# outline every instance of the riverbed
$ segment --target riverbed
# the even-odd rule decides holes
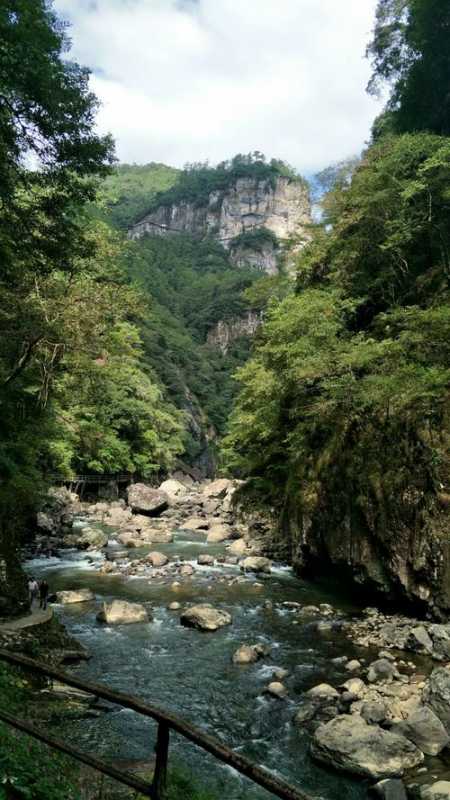
[[[353,646],[340,628],[342,621],[358,611],[341,586],[326,585],[318,586],[296,577],[288,567],[275,564],[269,576],[245,575],[245,580],[235,582],[241,574],[237,566],[198,567],[196,563],[199,553],[224,554],[224,545],[206,545],[204,534],[175,531],[174,542],[129,553],[133,559],[152,548],[196,566],[194,575],[173,588],[171,580],[101,574],[98,569],[106,554],[61,550],[57,557],[33,559],[26,567],[38,577],[46,577],[52,591],[90,587],[96,594],[95,602],[54,606],[55,612],[67,628],[92,654],[91,660],[73,668],[81,676],[131,694],[176,713],[318,799],[334,800],[366,798],[368,782],[355,781],[315,764],[308,755],[310,736],[292,722],[302,692],[323,681],[337,685],[349,677],[343,666],[332,665],[331,658],[342,655],[368,660],[370,653]],[[117,709],[93,719],[74,721],[62,732],[79,747],[113,761],[143,762],[152,760],[156,724],[130,711]],[[263,800],[272,796],[177,736],[172,735],[169,763],[190,774],[213,795],[231,800]],[[180,626],[180,612],[167,609],[175,600],[182,604],[207,601],[231,613],[233,624],[211,634]],[[149,603],[154,619],[148,624],[110,626],[98,623],[95,618],[102,601],[115,598]],[[300,620],[294,610],[283,604],[292,602],[310,605],[329,602],[337,610],[331,630],[318,631],[316,621]],[[267,644],[271,653],[264,660],[246,666],[233,664],[232,654],[242,644]],[[288,699],[274,699],[262,693],[277,666],[290,671],[284,681],[288,690]],[[106,550],[108,559],[119,556],[116,544]]]

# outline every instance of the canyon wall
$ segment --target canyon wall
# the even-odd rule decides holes
[[[223,244],[230,253],[231,260],[239,265],[251,263],[270,275],[276,272],[278,254],[277,239],[280,245],[290,239],[308,238],[307,228],[311,220],[308,188],[304,181],[281,176],[274,179],[237,178],[227,189],[210,192],[207,203],[202,205],[192,202],[181,201],[170,205],[161,205],[132,226],[129,231],[130,238],[137,239],[147,234],[156,235],[172,235],[178,232],[201,236],[211,235]],[[246,233],[259,229],[269,231],[273,236],[255,246],[241,238]]]

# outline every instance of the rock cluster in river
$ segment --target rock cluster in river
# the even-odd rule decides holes
[[[365,647],[379,647],[390,650],[402,650],[429,656],[435,661],[450,661],[450,624],[437,623],[415,619],[397,614],[388,616],[375,608],[366,608],[363,618],[352,623],[349,633],[354,642]]]
[[[199,567],[214,566],[215,557],[207,552],[200,554],[195,565],[183,563],[182,559],[170,559],[156,547],[144,557],[132,559],[133,548],[170,543],[173,539],[173,530],[180,529],[193,532],[193,537],[205,542],[205,551],[209,545],[226,543],[227,554],[217,558],[230,564],[240,563],[242,571],[270,573],[271,562],[260,554],[260,542],[253,540],[249,526],[238,521],[233,506],[233,497],[239,482],[223,479],[196,484],[170,478],[156,488],[142,483],[132,484],[127,491],[127,504],[124,499],[108,502],[82,503],[75,494],[62,487],[51,491],[45,512],[39,513],[37,521],[41,533],[37,540],[43,552],[51,553],[62,547],[97,550],[105,547],[111,538],[126,549],[127,553],[118,551],[99,567],[101,574],[121,573],[125,575],[138,575],[156,578],[190,578]],[[111,528],[111,534],[105,533],[105,528]],[[238,576],[231,580],[239,581]]]
[[[358,676],[351,677],[337,687],[322,683],[305,692],[294,716],[294,724],[312,732],[311,754],[314,758],[337,769],[376,780],[400,777],[423,762],[426,756],[438,756],[450,745],[450,665],[435,667],[428,677],[412,672],[413,664],[401,660],[397,661],[390,651],[380,651],[379,657],[364,667],[361,663]],[[391,795],[379,789],[378,794],[382,797],[406,797],[401,784],[396,787],[397,794]],[[333,660],[344,670],[349,659],[339,657]]]

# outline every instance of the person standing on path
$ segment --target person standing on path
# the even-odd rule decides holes
[[[46,611],[47,607],[47,603],[49,591],[49,586],[46,580],[44,579],[40,581],[39,588],[40,608]]]
[[[37,599],[39,592],[39,587],[38,583],[35,578],[31,576],[28,582],[29,600],[30,604],[30,608],[32,611],[34,599],[38,600]]]

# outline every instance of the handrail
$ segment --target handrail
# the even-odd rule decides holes
[[[32,671],[43,676],[53,678],[66,684],[90,693],[98,697],[156,720],[159,724],[155,773],[151,791],[147,787],[147,792],[156,800],[163,800],[166,796],[165,782],[170,728],[190,741],[240,773],[282,800],[312,800],[309,796],[231,749],[217,739],[207,734],[174,714],[144,702],[137,697],[113,691],[103,685],[81,680],[75,676],[35,660],[0,649],[0,660]],[[77,758],[73,750],[72,755]]]
[[[61,483],[78,483],[82,482],[91,483],[106,483],[112,481],[125,481],[127,480],[132,481],[134,476],[128,473],[122,473],[106,474],[99,475],[91,475],[87,474],[67,476],[61,475],[47,475],[48,480]]]
[[[153,797],[152,787],[138,778],[107,764],[102,761],[82,752],[63,742],[47,735],[29,723],[14,717],[6,712],[0,711],[0,720],[44,743],[54,749],[64,753],[94,769],[110,777],[144,795]]]

